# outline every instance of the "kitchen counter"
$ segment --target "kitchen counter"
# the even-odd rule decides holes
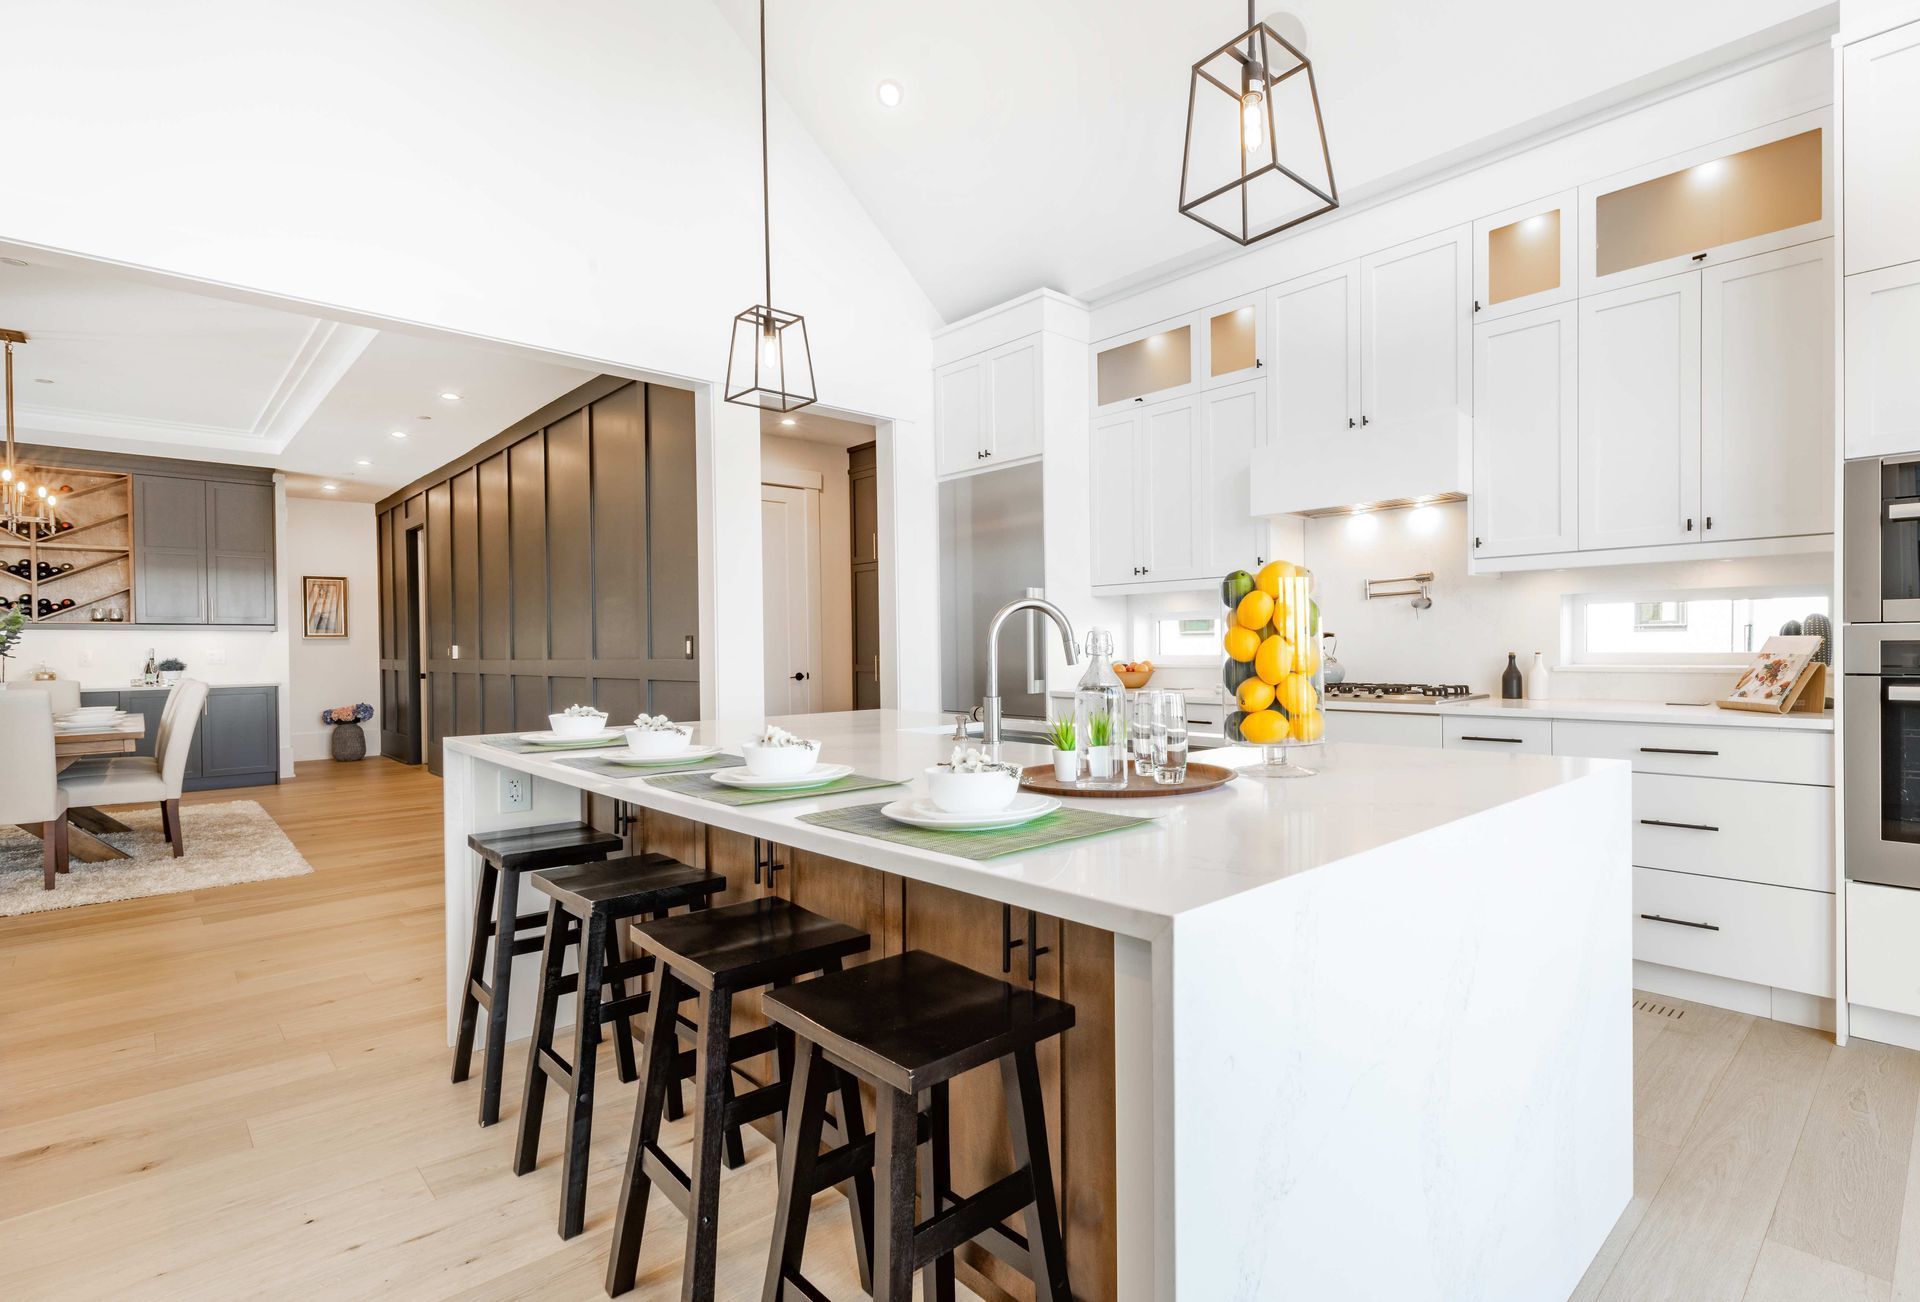
[[[1072,1221],[1106,1236],[1118,1298],[1336,1296],[1351,1294],[1355,1226],[1366,1226],[1369,1290],[1396,1299],[1567,1296],[1631,1196],[1629,769],[1620,762],[1330,745],[1312,754],[1315,778],[1273,782],[1245,779],[1196,797],[1085,804],[1155,818],[1152,824],[1094,839],[981,862],[817,828],[796,818],[817,808],[897,798],[883,790],[731,808],[456,737],[446,742],[445,787],[449,1039],[454,1029],[477,873],[468,832],[579,817],[588,792],[644,809],[643,826],[708,827],[701,854],[751,838],[784,847],[783,893],[820,864],[835,886],[806,903],[830,912],[859,899],[905,900],[905,944],[934,945],[977,930],[964,959],[1000,975],[1001,904],[1054,919],[1065,949],[1097,948],[1094,982],[1059,987],[1082,1009],[1061,1144],[1070,1155],[1111,1154],[1110,1175],[1072,1196],[1106,1199]],[[941,715],[880,711],[778,720],[865,774],[911,780],[951,750]],[[516,966],[510,1035],[527,1032],[536,958]],[[501,775],[532,775],[532,808],[501,811]],[[699,724],[697,741],[733,747],[757,727]],[[749,890],[746,870],[708,860],[736,892]],[[1209,751],[1208,762],[1254,763],[1253,751]],[[900,937],[861,917],[881,953]],[[1008,744],[1006,759],[1038,762],[1039,748]],[[877,890],[847,885],[871,873]]]
[[[1674,724],[1833,732],[1835,712],[1777,715],[1722,709],[1710,704],[1702,705],[1623,700],[1504,700],[1495,698],[1473,701],[1412,704],[1357,700],[1326,700],[1327,711],[1355,711],[1380,713],[1472,717],[1510,717],[1516,715],[1540,718],[1629,723]]]

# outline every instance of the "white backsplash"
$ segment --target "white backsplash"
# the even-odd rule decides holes
[[[1308,521],[1303,560],[1316,574],[1323,629],[1338,634],[1338,656],[1349,680],[1465,683],[1475,691],[1497,696],[1508,651],[1517,652],[1523,674],[1537,649],[1554,669],[1552,695],[1562,699],[1615,699],[1701,702],[1721,694],[1732,685],[1728,671],[1560,671],[1562,598],[1579,593],[1739,587],[1783,583],[1831,588],[1831,552],[1721,561],[1711,560],[1525,572],[1476,577],[1467,575],[1469,512],[1466,502]],[[1128,598],[1130,642],[1120,652],[1134,658],[1147,657],[1148,618],[1154,609],[1215,607],[1219,594],[1209,591],[1191,598],[1161,596]],[[1407,598],[1365,600],[1365,580],[1392,578],[1433,571],[1432,609],[1416,612]],[[1192,690],[1213,688],[1220,682],[1218,667],[1166,667],[1155,673],[1153,686]]]

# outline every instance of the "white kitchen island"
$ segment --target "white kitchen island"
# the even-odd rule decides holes
[[[1067,1041],[1065,1126],[1099,1121],[1093,1137],[1062,1136],[1070,1255],[1079,1221],[1111,1260],[1075,1280],[1076,1297],[1138,1299],[1560,1299],[1570,1293],[1632,1193],[1629,766],[1618,762],[1330,744],[1308,759],[1316,777],[1280,782],[1241,779],[1198,797],[1097,803],[1104,810],[1156,816],[1152,825],[982,863],[815,827],[797,817],[822,808],[895,798],[886,790],[731,808],[463,738],[446,741],[445,784],[449,1042],[455,1025],[477,873],[469,832],[580,817],[585,792],[637,809],[648,845],[697,827],[734,897],[761,891],[714,847],[770,841],[798,863],[832,867],[835,901],[860,897],[845,876],[870,869],[874,945],[923,943],[897,916],[947,910],[933,936],[979,930],[976,964],[999,975],[1001,904],[1059,921],[1054,941],[1084,954],[1095,937],[1099,980],[1061,987],[1082,1013]],[[779,719],[863,774],[912,780],[953,746],[937,716],[880,711]],[[536,978],[531,954],[515,970],[513,1035],[525,1035]],[[503,812],[503,778],[532,775],[532,807]],[[1100,1048],[1091,1086],[1076,1085],[1073,1037]],[[757,728],[701,724],[696,740],[732,748]],[[1255,752],[1225,749],[1198,758],[1236,765],[1254,763]],[[1008,744],[1008,760],[1040,762],[1039,748]]]

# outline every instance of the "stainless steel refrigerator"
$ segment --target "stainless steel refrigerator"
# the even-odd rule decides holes
[[[940,486],[942,702],[947,712],[970,712],[986,693],[986,631],[994,614],[1010,600],[1044,593],[1043,500],[1041,466],[1033,464],[945,481]],[[1043,720],[1047,714],[1042,615],[1024,611],[1003,625],[999,644],[1000,690],[1007,718]]]

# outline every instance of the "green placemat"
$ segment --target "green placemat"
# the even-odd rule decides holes
[[[716,754],[679,763],[659,762],[647,764],[634,764],[596,755],[564,759],[560,763],[598,775],[619,778],[645,778],[670,774],[695,772],[742,765],[743,761],[739,755]]]
[[[729,787],[714,782],[703,772],[688,772],[648,778],[650,784],[672,792],[694,796],[727,806],[745,806],[791,799],[825,796],[902,785],[899,781],[853,774],[819,786],[772,790],[752,790]]]
[[[538,744],[526,742],[519,733],[474,738],[479,741],[516,754],[538,753],[543,754],[562,754],[574,751],[591,751],[627,745],[623,735],[610,741],[590,742],[579,744]]]
[[[1007,829],[972,831],[935,830],[913,827],[882,816],[880,804],[840,808],[803,815],[799,821],[841,831],[846,831],[921,849],[976,860],[984,860],[1149,824],[1153,819],[1064,807],[1030,823]]]

